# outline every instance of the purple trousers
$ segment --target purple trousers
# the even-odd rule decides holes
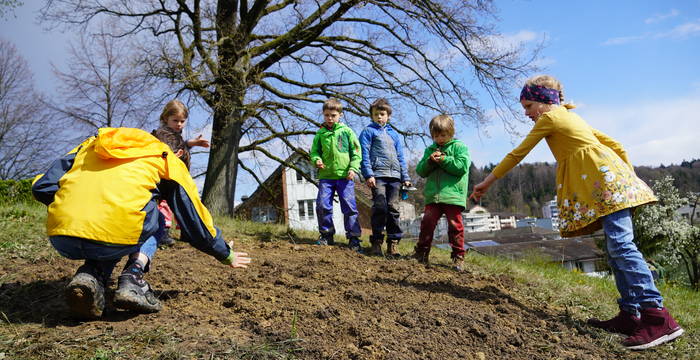
[[[319,182],[319,190],[316,202],[316,206],[318,225],[319,231],[323,237],[328,238],[332,237],[335,233],[335,229],[333,221],[333,201],[334,195],[337,191],[342,212],[344,216],[344,226],[347,239],[361,236],[361,229],[358,220],[358,212],[356,204],[353,180],[339,179],[321,179]]]

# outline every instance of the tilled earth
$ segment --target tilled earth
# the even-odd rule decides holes
[[[0,263],[0,273],[7,274],[0,286],[0,308],[3,324],[0,328],[0,358],[77,358],[102,356],[108,358],[252,358],[349,359],[594,359],[636,356],[621,349],[612,349],[600,339],[601,335],[556,309],[519,295],[518,285],[510,277],[481,275],[467,259],[466,271],[459,273],[444,265],[423,266],[413,260],[363,256],[340,246],[318,246],[281,241],[263,242],[249,240],[241,245],[255,260],[247,270],[230,269],[183,243],[157,253],[152,271],[146,276],[163,303],[163,310],[157,314],[139,315],[108,308],[103,320],[86,322],[74,320],[66,314],[62,291],[80,262],[57,258],[30,263],[20,258]]]

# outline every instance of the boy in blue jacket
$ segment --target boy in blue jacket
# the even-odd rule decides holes
[[[402,229],[400,229],[398,204],[401,185],[411,186],[402,146],[399,135],[389,123],[393,109],[386,99],[380,98],[373,102],[370,107],[372,121],[362,132],[359,138],[362,150],[361,170],[367,185],[372,191],[373,203],[371,217],[372,234],[370,240],[372,246],[370,251],[372,255],[382,255],[383,232],[386,227],[387,235],[387,256],[399,256],[398,244],[402,236]]]

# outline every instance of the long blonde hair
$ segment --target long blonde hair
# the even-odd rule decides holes
[[[573,103],[564,103],[564,93],[563,86],[560,81],[553,77],[549,75],[538,75],[528,79],[525,84],[525,86],[529,86],[533,85],[538,86],[542,86],[551,89],[557,90],[559,93],[559,98],[561,105],[568,109],[572,109],[576,107]]]

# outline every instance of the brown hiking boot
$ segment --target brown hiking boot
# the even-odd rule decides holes
[[[375,256],[383,256],[383,254],[380,241],[379,243],[376,241],[371,243],[370,255]]]
[[[398,250],[398,245],[399,241],[394,239],[392,240],[388,240],[387,243],[387,256],[395,257],[399,257],[401,255],[399,251]]]
[[[415,259],[420,263],[425,264],[429,264],[429,252],[422,251],[416,248],[413,250],[415,250],[414,254],[411,256]]]
[[[455,270],[459,272],[462,272],[464,269],[464,258],[460,256],[457,256],[452,258],[452,265]]]

